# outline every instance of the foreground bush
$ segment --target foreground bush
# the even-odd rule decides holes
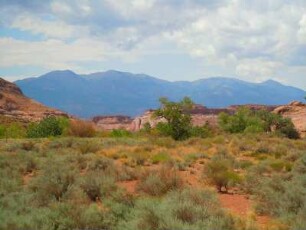
[[[280,219],[284,223],[292,227],[289,229],[306,229],[305,206],[306,208],[306,154],[305,154],[295,161],[293,168],[290,172],[281,173],[277,172],[273,173],[268,177],[263,174],[267,172],[267,169],[263,167],[253,167],[254,171],[250,170],[246,178],[249,184],[249,189],[251,193],[255,194],[259,202],[256,207],[257,212],[261,214],[266,214]]]
[[[140,181],[137,187],[138,190],[153,196],[159,196],[164,194],[172,190],[178,189],[182,187],[183,183],[176,170],[171,168],[164,167],[159,170],[155,171],[148,171],[144,173],[141,176]]]
[[[60,201],[73,185],[76,180],[76,172],[72,169],[68,167],[65,167],[63,162],[55,161],[51,161],[53,162],[49,162],[45,169],[41,173],[41,174],[32,181],[29,186],[31,190],[36,196],[35,200],[41,205],[46,205],[50,202],[54,200],[56,201]]]
[[[163,199],[141,199],[137,202],[135,207],[127,218],[127,220],[119,223],[118,229],[131,230],[157,230],[168,229],[185,230],[216,229],[229,230],[236,229],[234,221],[229,215],[227,215],[221,210],[220,205],[214,193],[206,190],[202,191],[196,190],[186,189],[181,191],[175,191],[168,194]]]
[[[233,167],[233,163],[231,159],[227,156],[220,155],[216,155],[212,160],[207,163],[204,169],[204,175],[208,180],[210,183],[216,186],[218,191],[222,192],[224,188],[225,192],[229,191],[228,190],[229,186],[233,186],[239,182],[241,181],[240,177],[238,174],[234,172]]]

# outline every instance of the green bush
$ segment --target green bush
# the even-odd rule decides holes
[[[204,175],[208,180],[208,181],[216,186],[219,192],[222,192],[224,187],[226,193],[228,191],[228,187],[236,184],[242,181],[239,175],[240,174],[235,173],[233,169],[233,162],[229,158],[222,156],[218,156],[216,157],[215,157],[205,165],[204,171]]]
[[[45,118],[41,121],[38,123],[34,123],[30,124],[27,130],[27,137],[32,138],[39,138],[56,136],[60,136],[63,132],[63,125],[61,124],[61,120],[55,117],[51,116],[46,118]]]
[[[232,115],[225,113],[220,113],[218,117],[218,123],[221,128],[225,131],[231,133],[252,133],[271,132],[273,131],[291,139],[298,139],[299,135],[292,122],[289,118],[284,118],[280,115],[275,114],[265,110],[253,111],[245,107],[240,107],[234,115]]]
[[[10,123],[12,124],[0,125],[0,138],[22,138],[26,136],[26,131],[25,127],[18,123]]]
[[[132,133],[124,129],[115,129],[111,131],[110,136],[113,137],[118,138],[129,137],[133,134]]]
[[[190,129],[190,135],[191,137],[195,137],[206,138],[211,136],[212,132],[211,133],[211,129],[208,125],[205,125],[201,126],[195,126]]]
[[[151,157],[152,163],[155,164],[156,164],[169,161],[171,160],[171,156],[167,153],[163,152],[159,152],[161,153],[158,153]]]

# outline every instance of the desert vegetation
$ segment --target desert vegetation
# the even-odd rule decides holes
[[[233,114],[220,114],[219,119],[219,128],[213,128],[207,125],[200,127],[192,127],[188,111],[193,102],[186,98],[181,102],[177,103],[162,99],[161,109],[154,115],[164,117],[168,122],[155,127],[145,126],[143,130],[133,133],[125,130],[95,131],[90,123],[82,121],[70,121],[64,118],[49,117],[37,123],[26,125],[16,123],[4,124],[0,126],[0,229],[134,229],[182,229],[207,229],[250,230],[261,229],[298,230],[306,228],[306,183],[305,179],[306,167],[306,141],[298,136],[290,120],[277,116],[266,111],[251,111],[244,108]],[[235,210],[243,201],[247,204],[245,210]],[[232,206],[226,205],[237,197],[242,200]]]

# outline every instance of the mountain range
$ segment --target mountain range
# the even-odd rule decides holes
[[[63,71],[53,71],[38,77],[19,80],[15,82],[21,89],[25,95],[42,103],[48,106],[56,108],[80,117],[87,118],[97,115],[102,115],[121,114],[133,116],[138,115],[148,109],[158,107],[159,104],[158,99],[163,96],[167,97],[171,100],[179,100],[185,96],[191,97],[195,103],[202,104],[211,108],[225,107],[230,105],[251,104],[278,105],[285,104],[295,100],[303,101],[306,92],[298,88],[284,85],[272,80],[270,80],[260,83],[252,83],[232,78],[216,77],[192,81],[182,81],[172,82],[156,78],[143,74],[133,74],[111,70],[106,72],[102,72],[84,75],[77,74],[69,70]]]

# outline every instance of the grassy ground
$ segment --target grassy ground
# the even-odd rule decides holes
[[[293,140],[265,135],[247,135],[222,135],[204,139],[190,139],[179,143],[167,138],[134,137],[126,138],[70,138],[38,139],[20,139],[0,140],[0,229],[185,229],[297,229],[306,229],[306,140]]]

